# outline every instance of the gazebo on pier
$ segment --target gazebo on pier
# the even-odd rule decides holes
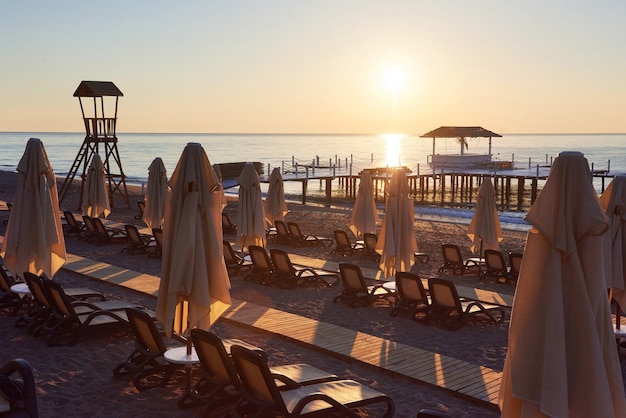
[[[491,141],[493,137],[501,137],[501,135],[480,127],[443,126],[438,128],[420,136],[422,138],[432,138],[432,154],[430,157],[430,164],[434,167],[460,167],[483,166],[487,165],[491,163],[492,155],[491,149],[492,143]],[[436,138],[456,138],[460,144],[460,150],[459,154],[436,154]],[[464,152],[468,149],[467,138],[479,138],[477,137],[488,138],[489,140],[488,154],[472,154]]]

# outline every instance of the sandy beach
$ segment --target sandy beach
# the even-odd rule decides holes
[[[38,391],[39,408],[42,417],[62,416],[67,417],[172,417],[197,416],[203,409],[202,405],[181,411],[176,405],[176,399],[184,390],[183,374],[177,374],[167,387],[138,392],[128,377],[113,378],[112,369],[129,355],[134,345],[134,338],[128,329],[118,327],[87,335],[74,346],[48,347],[43,339],[33,337],[23,328],[15,327],[15,318],[5,311],[0,313],[0,328],[5,339],[0,347],[0,364],[17,357],[27,359],[34,368]],[[501,371],[506,353],[509,310],[502,324],[482,322],[471,323],[455,333],[435,324],[418,324],[402,314],[394,318],[390,317],[388,303],[379,303],[374,306],[354,309],[331,301],[340,291],[340,287],[324,288],[307,287],[285,290],[244,281],[242,276],[231,277],[231,294],[234,298],[304,316],[395,341]],[[457,396],[446,390],[390,374],[356,362],[348,362],[257,330],[218,321],[213,330],[222,337],[242,339],[265,349],[269,357],[270,364],[309,363],[347,379],[353,379],[391,396],[395,400],[397,417],[412,417],[423,407],[444,411],[456,417],[499,417],[498,407]],[[470,276],[447,276],[439,273],[438,268],[442,264],[441,243],[454,243],[460,246],[465,257],[469,256],[470,242],[466,235],[467,225],[427,221],[415,221],[419,251],[430,254],[430,263],[415,265],[412,271],[423,277],[440,276],[449,278],[459,285],[472,286],[513,295],[515,286]],[[328,207],[313,205],[290,204],[286,220],[298,222],[303,232],[332,238],[333,229],[347,230],[352,207]],[[69,236],[66,241],[67,252],[114,265],[159,276],[161,261],[144,256],[119,253],[124,244],[96,246]],[[88,287],[105,293],[109,299],[123,299],[155,309],[155,297],[91,279],[62,269],[55,277],[63,286]],[[344,257],[330,253],[331,248],[282,246],[270,242],[269,248],[282,248],[291,253],[339,262],[348,261],[366,268],[377,268],[377,263],[354,256]],[[138,190],[130,190],[131,208],[117,202],[108,219],[138,225],[136,201],[142,198]],[[526,233],[505,230],[500,250],[505,254],[510,251],[522,252]],[[12,202],[17,174],[0,171],[0,200]],[[70,190],[60,209],[78,210],[78,190]],[[237,202],[231,198],[225,211],[231,219],[236,219]],[[376,414],[376,410],[363,408],[360,415]],[[8,212],[0,212],[0,221],[8,218]],[[225,416],[227,410],[216,411],[215,416]],[[626,375],[624,361],[622,356],[622,374]],[[0,233],[4,233],[5,225],[0,225]]]

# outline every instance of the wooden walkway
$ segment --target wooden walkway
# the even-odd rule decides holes
[[[302,344],[341,358],[349,358],[418,381],[434,385],[463,396],[496,405],[502,373],[489,368],[475,365],[456,359],[345,328],[307,318],[297,315],[239,300],[232,300],[233,304],[220,319],[224,321],[256,328],[265,332],[282,336],[294,342]],[[160,277],[121,268],[108,264],[74,255],[68,254],[64,269],[107,282],[145,293],[157,297]]]

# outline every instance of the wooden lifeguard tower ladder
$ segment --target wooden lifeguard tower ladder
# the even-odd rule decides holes
[[[95,154],[99,154],[104,164],[111,207],[114,207],[115,195],[119,193],[130,209],[130,202],[121,161],[117,145],[116,129],[118,98],[124,94],[111,82],[93,81],[82,81],[74,93],[74,98],[78,96],[86,133],[84,141],[77,155],[59,192],[59,203],[62,202],[76,175],[80,169],[81,185],[79,204],[79,210],[82,200],[88,165]],[[115,98],[113,117],[105,117],[105,97]],[[87,116],[83,105],[82,98],[93,98],[93,113]],[[114,173],[113,168],[116,164],[119,173]],[[104,150],[104,155],[100,152]]]

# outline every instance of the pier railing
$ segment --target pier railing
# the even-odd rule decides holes
[[[355,159],[353,155],[341,158],[336,155],[325,158],[317,156],[311,159],[297,159],[293,156],[290,162],[283,161],[281,169],[285,181],[296,180],[307,183],[311,180],[320,180],[320,189],[326,182],[326,189],[321,198],[330,201],[332,197],[350,199],[355,198],[358,188],[359,174],[364,170],[370,171],[374,184],[375,198],[379,201],[384,201],[385,189],[393,170],[401,167],[408,171],[409,187],[416,204],[463,207],[471,208],[475,206],[478,189],[486,177],[491,178],[496,189],[499,210],[516,211],[525,211],[530,207],[545,184],[553,159],[548,155],[533,159],[512,155],[510,168],[496,160],[492,167],[483,167],[476,169],[464,169],[448,167],[432,167],[426,164],[399,164],[393,167],[385,165],[372,154],[368,160]],[[610,161],[604,164],[590,163],[594,179],[594,186],[599,194],[603,192],[613,176],[610,172]],[[306,201],[307,187],[303,184],[303,202]],[[271,172],[269,165],[267,171]]]

